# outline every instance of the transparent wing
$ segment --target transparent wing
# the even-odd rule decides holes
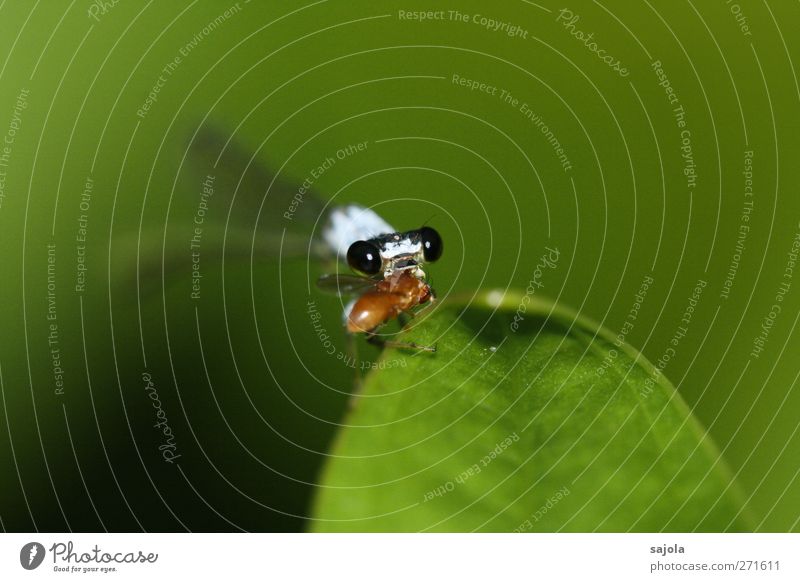
[[[316,222],[320,230],[328,221],[329,211],[320,197],[301,180],[274,171],[265,160],[269,158],[268,151],[253,150],[234,139],[225,130],[203,126],[189,140],[170,151],[176,163],[186,158],[172,188],[174,192],[168,225],[143,223],[140,229],[114,230],[114,269],[120,270],[115,279],[121,287],[137,281],[161,280],[162,273],[169,278],[187,267],[189,254],[187,241],[201,229],[204,269],[213,270],[223,258],[230,261],[275,261],[279,256],[284,259],[313,258],[318,261],[332,262],[336,256],[320,236],[311,237]],[[166,194],[170,184],[159,184],[155,189]]]
[[[278,175],[262,161],[263,151],[249,151],[222,131],[204,125],[197,133],[189,145],[189,153],[183,177],[187,192],[196,200],[200,186],[207,177],[212,177],[214,194],[210,202],[206,230],[215,226],[222,228],[231,206],[231,215],[224,232],[219,234],[229,239],[238,237],[248,248],[255,245],[256,257],[275,258],[282,252],[284,258],[305,256],[309,252],[322,258],[331,252],[319,241],[311,240],[311,232],[315,221],[326,224],[327,216],[322,199],[312,189],[303,187],[302,180],[295,181],[283,175]],[[213,218],[217,224],[209,224]]]
[[[321,291],[338,295],[352,295],[364,292],[374,288],[378,281],[373,279],[353,275],[341,274],[328,274],[320,277],[317,282],[317,286]]]

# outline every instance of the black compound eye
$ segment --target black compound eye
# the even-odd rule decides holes
[[[419,230],[422,242],[425,261],[433,262],[437,260],[441,257],[443,250],[443,242],[438,232],[430,227],[424,227]]]
[[[350,267],[355,270],[370,275],[376,275],[380,270],[382,265],[382,261],[378,247],[371,243],[364,241],[357,241],[350,246],[347,253],[347,261]]]

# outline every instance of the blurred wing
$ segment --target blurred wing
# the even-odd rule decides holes
[[[352,295],[362,293],[374,288],[378,281],[373,279],[351,275],[341,274],[331,274],[321,276],[317,282],[317,287],[324,292],[339,295]]]
[[[315,221],[326,222],[324,204],[316,194],[298,181],[277,175],[260,161],[260,152],[249,152],[233,140],[228,141],[228,135],[212,128],[201,127],[189,145],[188,175],[190,192],[196,192],[204,176],[214,176],[214,197],[221,208],[212,214],[220,222],[224,222],[229,204],[233,204],[226,235],[230,237],[232,231],[243,234],[242,238],[251,238],[255,230],[256,256],[275,258],[280,252],[281,239],[283,241],[283,257],[304,256],[311,250],[312,254],[328,254],[318,241],[311,241],[311,233]]]

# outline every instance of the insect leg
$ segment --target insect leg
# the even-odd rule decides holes
[[[372,344],[381,347],[392,347],[402,349],[408,349],[428,352],[432,353],[436,353],[436,346],[425,346],[417,344],[413,342],[403,342],[384,339],[372,332],[367,335],[367,341]]]
[[[414,309],[405,311],[398,314],[397,318],[401,328],[405,328],[410,322],[410,321],[429,309],[434,303],[432,295],[430,300]]]
[[[413,318],[426,311],[431,308],[434,304],[433,298],[413,311],[406,312],[409,316]]]

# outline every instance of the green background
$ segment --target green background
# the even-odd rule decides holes
[[[394,226],[406,230],[427,222],[443,233],[447,253],[429,272],[440,296],[490,287],[525,287],[546,245],[560,249],[563,260],[546,276],[546,294],[619,332],[645,276],[654,278],[627,341],[656,364],[670,345],[698,279],[707,282],[686,334],[663,369],[718,445],[740,484],[758,531],[798,530],[800,511],[797,364],[800,283],[783,275],[800,222],[800,93],[796,71],[800,5],[780,2],[572,2],[575,26],[627,67],[630,76],[620,77],[558,21],[561,5],[520,1],[426,5],[412,2],[240,2],[229,18],[219,19],[234,3],[121,1],[100,13],[91,2],[0,3],[0,136],[16,124],[0,209],[0,373],[2,381],[0,516],[5,530],[306,530],[314,485],[347,403],[353,370],[326,353],[306,312],[313,299],[338,350],[344,350],[338,298],[319,296],[312,283],[321,270],[303,251],[314,226],[282,219],[288,200],[319,165],[347,145],[367,141],[366,150],[337,161],[312,184],[321,199],[374,205]],[[205,175],[218,175],[203,234],[201,299],[192,300],[190,239]],[[47,244],[56,244],[56,310],[65,394],[56,394],[48,335]],[[697,175],[696,188],[687,187],[679,126],[652,65],[659,60],[686,114]],[[164,462],[142,373],[151,373],[181,456],[174,464]],[[721,295],[736,249],[745,203],[745,151],[752,151],[753,213],[728,298]],[[196,139],[210,128],[231,144],[216,170],[196,155]],[[76,293],[78,228],[81,214],[88,214],[86,289]],[[750,354],[782,282],[791,283],[759,357]],[[523,102],[542,119],[568,156],[572,169],[565,170],[543,132],[519,110]],[[528,34],[513,37],[472,22],[476,14],[518,26]],[[238,191],[224,168],[236,168],[236,151],[255,158]],[[419,22],[400,18],[400,11],[445,10],[445,20]],[[285,228],[301,232],[278,253],[275,240],[250,245]],[[494,96],[453,83],[453,74],[499,88]],[[136,116],[161,74],[166,78],[150,111]],[[90,209],[79,208],[87,176],[94,180]],[[162,71],[190,41],[196,42],[173,72]],[[278,174],[276,186],[269,190],[261,165]],[[21,90],[28,90],[21,116],[14,113]],[[448,19],[448,10],[469,14],[467,22]],[[516,106],[500,99],[502,89],[520,100]],[[735,11],[746,18],[749,35],[741,30]],[[315,216],[309,198],[300,211]]]

